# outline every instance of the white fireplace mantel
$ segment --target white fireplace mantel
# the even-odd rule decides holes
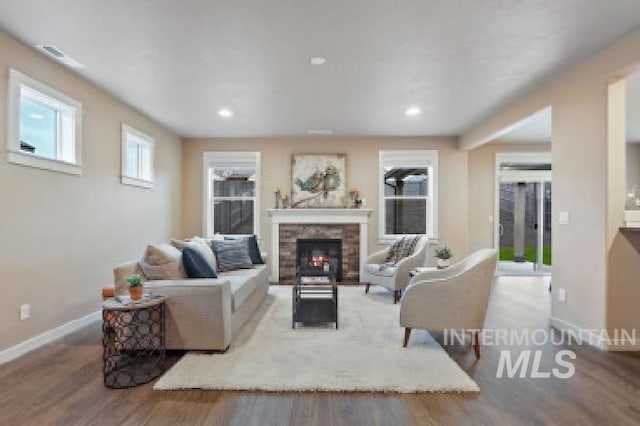
[[[267,212],[272,224],[271,235],[271,251],[270,255],[271,263],[271,282],[279,282],[279,262],[280,232],[279,228],[280,224],[359,224],[360,231],[359,236],[360,276],[364,271],[362,269],[367,256],[368,248],[368,223],[372,210],[370,209],[268,209]]]

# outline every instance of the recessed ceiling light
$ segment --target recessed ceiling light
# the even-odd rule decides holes
[[[309,135],[332,135],[333,133],[333,131],[329,129],[310,129],[312,130],[308,130],[307,133]]]
[[[420,108],[416,107],[409,107],[405,112],[406,115],[413,117],[419,115],[421,111]]]
[[[327,62],[327,58],[322,56],[314,56],[310,58],[310,63],[313,65],[323,65]]]
[[[233,116],[233,112],[230,109],[226,108],[221,108],[218,112],[219,116],[223,117],[224,118],[229,118]]]

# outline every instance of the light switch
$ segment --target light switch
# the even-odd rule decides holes
[[[564,303],[566,302],[566,290],[562,288],[559,288],[557,292],[557,297],[559,302]]]
[[[569,212],[559,212],[558,221],[558,223],[562,225],[566,225],[570,223],[570,217]]]

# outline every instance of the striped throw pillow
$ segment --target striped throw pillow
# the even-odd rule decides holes
[[[246,238],[239,240],[213,240],[212,244],[218,263],[218,270],[222,272],[230,271],[240,269],[248,269],[253,268],[253,263],[250,254]]]

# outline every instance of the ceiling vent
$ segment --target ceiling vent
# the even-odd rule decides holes
[[[50,45],[35,45],[36,48],[44,53],[48,56],[53,58],[58,61],[72,68],[82,68],[85,66],[66,54],[62,51],[54,46]]]
[[[321,135],[332,135],[333,133],[333,131],[329,129],[311,129],[313,130],[308,130],[306,134],[316,136]]]

